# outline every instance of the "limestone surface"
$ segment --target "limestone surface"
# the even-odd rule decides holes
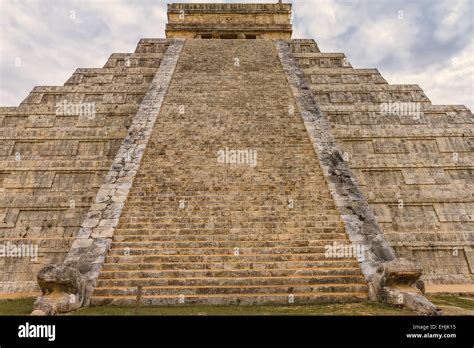
[[[390,85],[376,69],[354,69],[343,53],[322,53],[313,39],[291,39],[290,4],[170,4],[166,39],[141,39],[134,53],[113,53],[103,68],[78,68],[63,86],[36,86],[18,107],[0,107],[0,247],[9,253],[0,258],[0,293],[42,294],[36,303],[37,315],[68,311],[84,305],[145,303],[159,305],[191,303],[229,304],[294,303],[325,301],[351,301],[369,298],[405,305],[433,315],[437,309],[420,294],[426,284],[473,284],[474,260],[474,117],[466,107],[433,105],[418,85]]]
[[[49,264],[61,264],[85,219],[99,188],[102,184],[136,114],[149,85],[156,73],[164,52],[169,44],[169,40],[157,39],[143,39],[139,43],[134,54],[112,54],[103,68],[77,69],[64,86],[36,87],[18,107],[0,107],[0,245],[10,249],[22,246],[37,247],[37,257],[0,257],[0,293],[22,293],[26,295],[40,292],[35,276],[43,266]],[[93,224],[95,220],[89,219],[85,224]]]
[[[399,256],[418,261],[422,264],[424,280],[430,283],[473,283],[474,261],[473,257],[474,227],[474,120],[472,112],[463,105],[433,105],[418,85],[389,85],[376,69],[354,69],[343,53],[321,53],[315,42],[303,42],[292,40],[294,55],[303,71],[310,89],[323,113],[331,125],[331,129],[379,223],[386,238]]]

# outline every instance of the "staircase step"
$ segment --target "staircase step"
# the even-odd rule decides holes
[[[279,285],[265,285],[259,284],[252,286],[248,285],[244,286],[237,286],[233,287],[216,285],[206,286],[195,286],[191,287],[179,286],[164,286],[160,287],[148,286],[142,286],[142,293],[144,296],[165,295],[189,295],[200,294],[204,295],[229,294],[256,294],[264,293],[268,294],[273,293],[286,293],[291,294],[319,292],[327,293],[362,292],[367,290],[366,284],[337,284],[311,285],[301,284]],[[137,296],[138,291],[137,287],[102,287],[96,291],[96,296]]]
[[[233,270],[242,270],[265,269],[269,270],[276,269],[304,269],[313,267],[335,268],[343,270],[347,268],[359,267],[357,262],[353,260],[341,259],[337,260],[309,261],[310,260],[296,261],[268,262],[246,262],[242,261],[221,263],[223,262],[175,262],[135,263],[105,263],[102,269],[102,273],[110,271],[151,270],[178,270],[176,271],[197,269],[206,270],[212,269]]]
[[[335,240],[322,239],[316,240],[307,239],[305,240],[293,241],[230,241],[226,240],[214,241],[194,241],[172,242],[157,242],[148,240],[131,242],[122,242],[114,241],[110,250],[117,250],[122,253],[127,248],[131,250],[148,250],[146,249],[161,250],[186,249],[194,248],[198,250],[205,248],[225,249],[238,247],[247,249],[250,248],[281,248],[282,246],[289,247],[323,247],[327,245],[332,245],[332,243],[343,244],[350,244],[347,238],[343,239]]]
[[[212,255],[214,254],[202,255],[158,255],[149,255],[145,256],[141,255],[124,255],[116,256],[108,255],[106,258],[106,262],[110,263],[125,262],[131,263],[170,262],[206,262],[210,263],[215,262],[230,262],[238,260],[242,261],[251,262],[262,261],[267,262],[290,261],[319,261],[340,259],[337,257],[326,257],[324,253],[314,253],[298,254],[294,253],[284,254],[239,254],[239,256],[234,255],[232,250],[228,254]]]
[[[173,230],[169,229],[163,230],[156,229],[152,227],[148,228],[147,227],[135,228],[124,228],[117,232],[117,235],[159,235],[159,232],[163,232],[163,234],[173,234],[177,236],[185,234],[195,234],[196,236],[203,235],[218,235],[222,234],[233,235],[245,233],[245,230],[248,230],[248,234],[258,234],[265,236],[279,234],[291,234],[295,233],[308,234],[318,234],[322,235],[327,234],[342,233],[344,230],[342,226],[340,227],[311,227],[295,229],[268,228],[264,229],[242,229],[238,227],[232,227],[227,229],[197,228],[177,229]]]
[[[162,271],[144,271],[140,270],[118,271],[102,271],[99,279],[114,279],[149,278],[161,278],[196,277],[200,278],[205,277],[252,277],[261,276],[270,277],[275,276],[279,277],[284,276],[312,276],[329,275],[334,276],[353,275],[357,276],[361,275],[359,267],[355,268],[312,268],[304,269],[300,268],[294,269],[255,269],[247,270],[207,269],[203,270],[197,269],[186,269]]]
[[[309,285],[314,284],[337,283],[335,284],[356,283],[363,284],[365,279],[361,276],[345,275],[329,276],[305,276],[283,277],[267,277],[260,275],[255,277],[232,277],[228,278],[222,277],[204,277],[200,278],[194,277],[190,278],[186,278],[182,276],[177,278],[152,278],[120,279],[98,279],[97,284],[98,288],[107,287],[135,287],[139,285],[144,286],[195,286],[198,284],[201,286],[227,285],[225,286],[264,285],[279,285],[296,283]]]
[[[142,305],[161,306],[195,304],[210,305],[247,305],[278,304],[289,305],[293,304],[326,303],[359,302],[367,300],[368,297],[366,292],[354,293],[324,293],[302,293],[293,295],[288,293],[274,294],[260,294],[256,295],[252,294],[204,295],[194,295],[180,296],[182,295],[146,296],[142,297],[140,302]],[[135,306],[137,302],[136,297],[126,296],[94,296],[91,300],[91,306],[109,305],[124,306]]]
[[[179,242],[183,241],[192,242],[245,242],[263,241],[267,242],[274,241],[327,241],[331,243],[334,241],[347,240],[347,235],[343,232],[339,233],[317,233],[309,234],[299,233],[275,234],[271,233],[261,234],[245,234],[239,235],[227,233],[228,234],[198,235],[175,235],[139,234],[126,234],[114,235],[114,243],[123,243],[127,242],[132,243],[137,242],[141,242],[145,243],[150,242]]]

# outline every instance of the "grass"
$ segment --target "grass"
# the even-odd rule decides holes
[[[28,315],[32,312],[33,304],[36,298],[23,298],[19,299],[8,299],[0,300],[0,315]]]
[[[267,316],[276,315],[377,315],[411,315],[416,314],[410,310],[398,308],[384,304],[371,302],[327,304],[287,305],[270,305],[248,306],[212,306],[192,305],[157,307],[141,307],[137,310],[139,315],[220,315],[228,316],[251,315],[263,315]],[[88,308],[84,308],[73,314],[77,315],[135,315],[137,312],[135,308],[125,307],[92,307]]]
[[[121,315],[125,316],[142,315],[169,315],[173,316],[186,315],[198,316],[211,315],[230,315],[234,316],[245,315],[318,315],[322,316],[329,315],[370,315],[393,316],[417,315],[417,313],[407,309],[381,303],[365,301],[354,303],[331,303],[299,305],[272,305],[250,306],[211,306],[197,305],[165,306],[161,307],[149,306],[139,308],[114,306],[91,307],[83,308],[68,315],[86,316],[91,315]],[[474,296],[432,295],[428,298],[438,306],[446,309],[444,314],[472,315],[474,310]],[[23,298],[19,299],[0,300],[0,315],[30,315],[35,298]]]
[[[205,315],[302,315],[410,315],[417,314],[407,309],[403,309],[380,303],[365,301],[366,302],[327,304],[289,305],[238,306],[214,306],[194,305],[172,306],[151,306],[141,307],[137,309],[133,307],[107,306],[83,308],[69,315],[85,316],[90,315],[168,315],[176,316],[181,315],[192,315],[196,316]],[[33,309],[34,298],[29,298],[25,299],[0,300],[0,315],[29,315]]]
[[[444,311],[446,314],[469,315],[474,315],[474,296],[461,296],[442,294],[437,295],[428,295],[428,299],[440,308],[444,307]]]

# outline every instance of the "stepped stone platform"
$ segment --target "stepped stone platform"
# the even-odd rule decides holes
[[[137,294],[137,285],[143,285],[142,300],[149,304],[179,303],[180,296],[188,302],[230,303],[275,301],[287,303],[289,295],[310,300],[319,299],[349,300],[367,297],[367,286],[355,259],[341,261],[324,258],[324,246],[334,241],[349,242],[300,116],[288,114],[288,105],[295,104],[271,40],[188,40],[185,44],[161,110],[124,209],[110,249],[97,283],[92,304],[117,303],[135,303]],[[216,161],[216,152],[225,149],[253,149],[257,154],[257,166],[221,164]],[[233,65],[236,57],[241,61],[238,65]],[[288,200],[294,200],[294,207],[289,206]]]
[[[464,106],[458,105],[447,106],[433,105],[418,85],[389,85],[376,69],[353,69],[343,53],[321,53],[315,42],[305,41],[295,53],[312,92],[331,125],[331,130],[345,153],[350,166],[381,226],[384,234],[399,256],[420,261],[423,268],[423,278],[429,283],[473,283],[474,261],[473,257],[474,227],[474,118],[472,112]],[[385,103],[419,106],[419,112],[383,113],[379,107]]]
[[[465,106],[433,106],[418,85],[390,85],[376,69],[354,69],[343,53],[322,53],[313,39],[291,39],[290,4],[170,4],[166,39],[141,39],[134,53],[113,53],[103,68],[78,68],[63,86],[37,86],[18,107],[0,107],[0,245],[37,245],[38,258],[0,257],[0,294],[40,294],[35,307],[37,313],[52,314],[90,305],[179,304],[194,303],[229,304],[291,303],[355,301],[369,298],[404,305],[433,315],[437,309],[422,296],[419,283],[473,285],[474,197],[474,117]]]
[[[111,55],[104,68],[88,69],[77,69],[64,86],[37,86],[18,107],[0,107],[0,243],[4,245],[37,245],[39,253],[35,261],[27,257],[0,257],[1,280],[0,293],[21,293],[28,295],[38,293],[39,289],[36,278],[38,272],[45,264],[62,263],[105,177],[150,84],[157,71],[169,41],[162,39],[143,39],[137,46],[135,53]],[[70,105],[95,105],[94,114],[85,112],[58,112],[57,104]]]

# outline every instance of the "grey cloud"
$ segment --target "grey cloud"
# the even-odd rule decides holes
[[[464,104],[473,108],[473,68],[474,64],[473,23],[474,1],[466,0],[352,0],[298,0],[294,2],[294,37],[314,38],[324,52],[345,52],[354,67],[376,67],[392,83],[418,83],[436,104]],[[112,52],[131,52],[141,37],[163,37],[166,20],[166,1],[148,0],[46,0],[38,1],[0,0],[1,22],[0,43],[0,105],[17,105],[35,85],[62,85],[77,67],[101,67]],[[14,63],[17,56],[21,58],[23,66],[15,69]],[[276,0],[255,0],[250,2],[276,2]],[[204,2],[201,0],[185,0],[181,2]],[[403,11],[403,19],[398,18],[399,10]],[[73,10],[76,18],[70,18]],[[219,0],[218,2],[240,2]]]

